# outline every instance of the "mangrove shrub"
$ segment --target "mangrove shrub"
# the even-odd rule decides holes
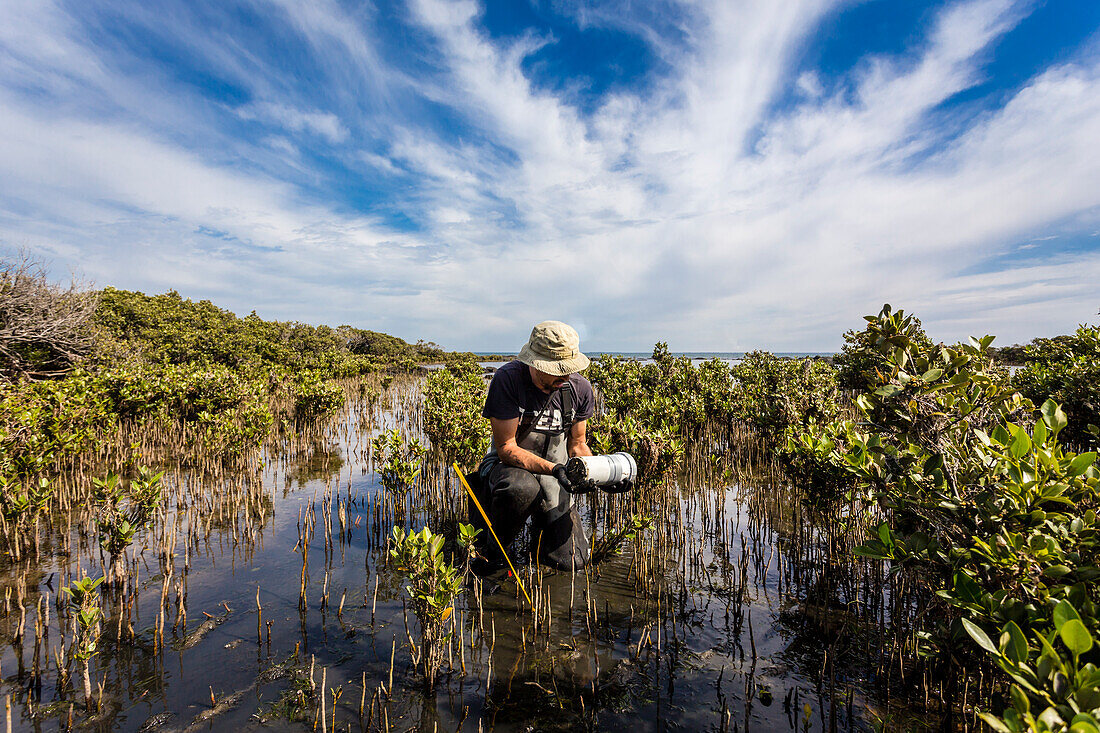
[[[390,558],[410,583],[406,588],[421,630],[421,638],[419,646],[410,639],[414,663],[420,668],[427,688],[433,688],[444,657],[444,653],[451,632],[445,631],[453,617],[454,603],[462,588],[463,578],[452,565],[446,562],[442,553],[444,538],[425,527],[418,533],[394,526],[391,541]]]
[[[913,319],[887,306],[868,321],[866,347],[878,352],[878,381],[855,400],[862,419],[835,425],[833,459],[844,463],[887,517],[856,553],[891,563],[891,574],[903,573],[926,592],[919,608],[921,653],[947,675],[964,672],[955,665],[985,650],[1011,681],[1011,706],[999,716],[987,714],[985,720],[997,730],[1093,730],[1100,711],[1100,674],[1096,673],[1097,654],[1090,642],[1100,631],[1096,590],[1100,576],[1100,529],[1096,518],[1099,474],[1094,453],[1076,454],[1065,450],[1059,440],[1069,421],[1057,403],[1047,400],[1037,412],[1032,402],[1012,389],[1005,373],[992,364],[989,336],[951,347],[930,346],[919,336]]]
[[[1062,438],[1077,445],[1094,447],[1098,445],[1097,431],[1090,431],[1089,426],[1100,425],[1100,327],[1081,325],[1074,334],[1033,340],[1025,349],[1026,366],[1016,373],[1013,384],[1037,405],[1049,398],[1060,404],[1070,421]]]
[[[488,421],[481,414],[487,390],[481,367],[473,362],[457,362],[431,372],[425,381],[423,390],[424,398],[423,426],[432,448],[448,464],[456,462],[469,470],[478,465],[489,449],[491,435]]]

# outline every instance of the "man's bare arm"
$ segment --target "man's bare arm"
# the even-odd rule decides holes
[[[586,420],[582,420],[573,424],[567,440],[567,448],[569,457],[580,456],[592,456],[593,454],[587,443],[586,432]]]
[[[554,464],[519,446],[516,441],[516,435],[519,423],[519,418],[504,420],[490,418],[492,432],[493,444],[502,462],[509,465],[525,469],[535,474],[550,474],[554,468]]]

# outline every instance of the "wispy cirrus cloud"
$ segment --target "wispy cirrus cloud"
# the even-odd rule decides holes
[[[329,142],[335,144],[344,142],[348,137],[348,131],[335,114],[298,109],[281,104],[268,102],[259,102],[239,107],[236,111],[243,119],[259,119],[279,126],[291,133],[301,133],[305,132],[319,135]]]
[[[524,338],[532,322],[549,317],[575,321],[593,347],[644,349],[658,339],[683,349],[830,349],[843,331],[887,300],[917,312],[933,335],[946,340],[989,331],[1011,341],[1069,328],[1095,313],[1095,277],[1100,274],[1100,157],[1091,153],[1100,132],[1100,62],[1087,38],[995,94],[984,92],[1002,38],[1027,29],[1033,5],[1003,0],[946,3],[915,26],[898,30],[894,48],[861,53],[845,67],[813,66],[808,51],[859,6],[825,0],[668,3],[661,15],[632,12],[630,6],[531,5],[531,21],[506,28],[478,3],[425,0],[394,4],[247,2],[224,5],[161,3],[139,11],[127,4],[13,3],[0,13],[0,247],[25,246],[108,285],[180,292],[271,317],[355,323],[461,348],[505,349]],[[642,43],[650,62],[625,71],[617,58],[601,66],[599,48],[576,54],[596,32],[602,43]],[[600,73],[617,75],[595,98],[574,93]]]

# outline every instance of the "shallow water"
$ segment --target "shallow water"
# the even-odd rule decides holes
[[[403,581],[385,566],[385,543],[394,521],[366,451],[373,426],[414,423],[416,388],[398,388],[385,408],[361,424],[367,412],[352,410],[318,442],[266,460],[261,470],[221,483],[181,469],[165,477],[170,506],[152,532],[136,544],[132,609],[107,594],[100,651],[92,660],[93,687],[102,683],[102,712],[86,714],[77,674],[59,686],[59,588],[69,577],[102,572],[88,521],[48,537],[39,562],[5,568],[0,576],[8,610],[0,627],[7,644],[0,662],[14,730],[83,728],[128,731],[259,730],[383,730],[867,730],[890,709],[894,725],[912,728],[914,720],[883,703],[872,620],[882,614],[881,584],[825,557],[818,536],[781,482],[748,472],[620,497],[594,495],[580,499],[586,527],[599,538],[635,511],[654,517],[654,527],[588,572],[538,575],[529,565],[519,571],[540,609],[534,614],[512,578],[487,583],[480,611],[472,588],[456,603],[450,659],[434,692],[425,693],[410,659],[409,632],[418,640],[414,616],[403,612]],[[411,498],[404,525],[446,531],[465,507],[455,480],[437,476]],[[305,604],[299,603],[304,554],[299,539],[312,514],[316,528],[307,543]],[[325,723],[320,723],[320,690],[325,690]],[[35,621],[48,631],[36,642]]]

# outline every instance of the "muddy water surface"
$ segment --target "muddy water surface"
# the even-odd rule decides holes
[[[377,407],[357,406],[316,436],[271,449],[255,467],[220,478],[176,468],[165,476],[166,506],[153,527],[130,548],[130,583],[102,594],[104,617],[98,651],[91,661],[94,709],[87,711],[73,651],[73,622],[60,588],[71,579],[104,572],[92,521],[78,511],[42,532],[39,557],[2,569],[4,649],[0,665],[13,730],[69,729],[140,731],[260,730],[505,731],[554,730],[870,730],[879,719],[899,730],[919,725],[885,702],[889,683],[875,621],[884,615],[881,578],[837,558],[782,482],[740,467],[726,467],[712,476],[622,496],[591,495],[580,500],[587,528],[598,540],[636,513],[653,517],[653,527],[587,572],[554,575],[523,564],[518,572],[537,606],[533,610],[511,577],[498,577],[468,588],[456,605],[448,659],[435,692],[425,692],[411,661],[409,636],[419,640],[415,617],[403,607],[404,583],[385,562],[387,538],[394,524],[451,533],[465,511],[460,485],[438,465],[403,502],[384,492],[370,467],[369,438],[381,426],[399,425],[416,434],[416,387],[398,383]]]

